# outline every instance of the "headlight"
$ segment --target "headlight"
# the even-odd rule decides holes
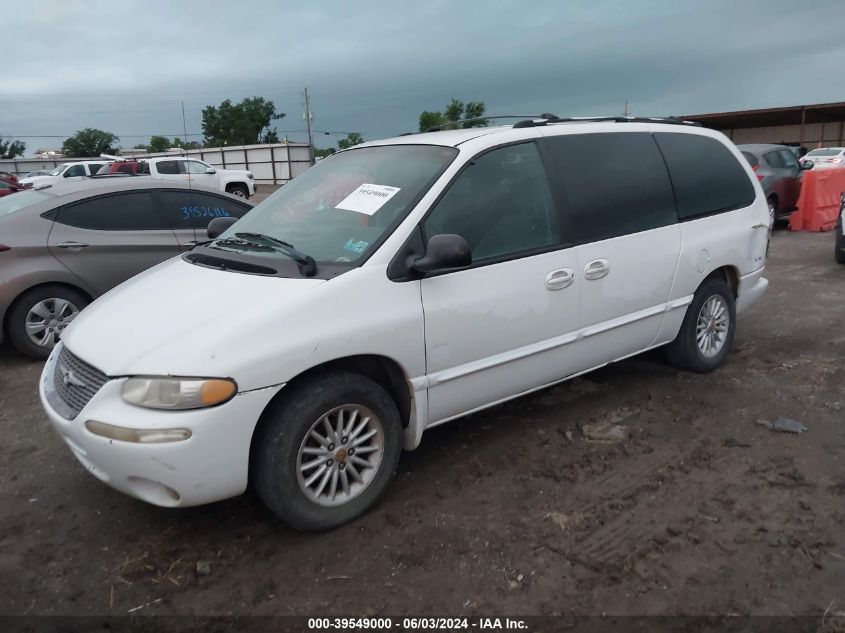
[[[209,407],[226,402],[234,396],[237,390],[237,384],[231,379],[220,379],[153,377],[132,377],[127,380],[122,389],[122,398],[128,403],[147,408],[179,410]]]

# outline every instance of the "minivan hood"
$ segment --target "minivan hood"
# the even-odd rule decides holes
[[[189,263],[177,257],[143,272],[108,292],[82,311],[63,334],[62,339],[70,351],[110,376],[140,375],[229,376],[233,368],[227,350],[241,335],[254,329],[254,337],[270,322],[280,326],[269,335],[283,336],[284,316],[297,311],[310,291],[326,281],[318,279],[294,279],[246,274],[207,268]]]

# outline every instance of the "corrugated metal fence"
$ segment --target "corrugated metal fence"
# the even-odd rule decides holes
[[[271,144],[232,146],[152,153],[146,153],[141,150],[123,150],[120,155],[127,158],[143,158],[167,156],[187,156],[200,159],[216,167],[227,169],[244,169],[253,172],[256,182],[263,184],[284,184],[306,170],[310,165],[308,145],[295,143],[277,143]],[[0,170],[16,174],[21,174],[40,169],[51,169],[57,165],[81,159],[48,158],[50,159],[19,158],[17,159],[0,159]]]

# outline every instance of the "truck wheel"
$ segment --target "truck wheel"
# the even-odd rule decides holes
[[[228,189],[229,193],[237,197],[248,199],[249,197],[249,193],[248,189],[245,185],[239,184],[230,185]]]
[[[379,384],[361,375],[345,372],[332,372],[318,375],[294,385],[265,411],[253,439],[251,462],[252,481],[259,496],[268,508],[289,525],[297,529],[318,531],[331,529],[353,520],[373,506],[386,490],[395,472],[401,451],[402,424],[395,402]]]
[[[66,327],[89,302],[79,291],[59,285],[45,285],[25,292],[15,302],[8,314],[8,331],[10,342],[18,351],[27,356],[38,359],[47,358]]]
[[[735,333],[736,321],[735,302],[733,293],[724,280],[717,277],[710,277],[701,284],[688,308],[677,336],[666,348],[667,359],[677,368],[706,374],[720,366],[730,351]]]
[[[842,230],[841,225],[837,229],[837,234],[835,242],[835,261],[840,264],[845,264],[845,235],[842,234]],[[842,222],[845,222],[843,219]]]

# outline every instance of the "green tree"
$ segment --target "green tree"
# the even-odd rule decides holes
[[[365,142],[361,134],[356,132],[348,133],[346,138],[340,139],[338,140],[338,144],[341,150],[346,149],[359,144]]]
[[[483,127],[488,124],[483,118],[486,107],[483,102],[470,101],[465,104],[460,100],[453,98],[443,112],[435,111],[423,111],[419,117],[419,131],[424,132],[433,127],[441,127],[445,129]],[[455,122],[464,120],[460,125]]]
[[[333,154],[337,151],[335,148],[315,148],[314,152],[316,157],[325,157],[329,156]]]
[[[4,141],[0,137],[0,159],[11,159],[17,156],[23,156],[25,148],[25,143],[17,140],[11,141]]]
[[[195,149],[200,149],[200,144],[195,141],[191,141],[185,142],[181,139],[175,136],[172,141],[169,145],[169,148]]]
[[[147,146],[145,144],[141,143],[140,144],[136,144],[132,149],[145,150],[147,149]]]
[[[285,114],[276,112],[274,103],[261,97],[251,97],[234,104],[228,98],[218,106],[206,106],[202,112],[202,127],[206,145],[211,146],[250,144],[269,142],[278,138],[276,128],[270,128],[272,121],[283,118]]]
[[[172,146],[169,139],[166,137],[158,135],[155,135],[151,137],[146,149],[150,152],[163,152],[168,150]]]
[[[92,128],[85,128],[63,142],[62,151],[66,156],[83,158],[88,157],[97,157],[102,153],[114,154],[119,150],[119,146],[117,145],[118,137],[111,133]]]

